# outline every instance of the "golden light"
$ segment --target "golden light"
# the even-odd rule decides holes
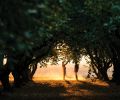
[[[3,64],[4,66],[7,62],[7,58],[4,58],[3,60]]]
[[[37,80],[35,81],[40,80],[63,80],[63,79],[62,64],[61,66],[62,62],[61,61],[57,63],[59,64],[57,65],[50,65],[52,64],[48,63],[47,67],[40,68],[38,64],[38,66],[37,70],[33,78],[33,80]],[[78,75],[78,79],[81,80],[86,80],[85,77],[87,76],[88,70],[88,66],[90,65],[87,65],[85,60],[83,57],[82,60],[79,67],[80,67],[79,70]],[[68,63],[66,66],[66,80],[75,80],[75,76],[74,73],[75,75],[74,70],[74,65],[71,61],[71,63]]]

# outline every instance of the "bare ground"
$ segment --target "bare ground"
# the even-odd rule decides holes
[[[0,100],[120,100],[120,86],[116,86],[115,84],[111,84],[109,85],[106,83],[101,81],[91,82],[87,80],[88,81],[78,81],[78,82],[70,80],[71,81],[54,80],[45,80],[37,81],[33,80],[33,82],[29,82],[29,83],[25,85],[20,88],[14,89],[14,91],[13,92],[6,95],[4,95],[0,96]]]

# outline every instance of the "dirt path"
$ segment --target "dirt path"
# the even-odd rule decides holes
[[[34,82],[30,82],[24,86],[20,88],[16,89],[14,89],[14,91],[6,96],[0,96],[0,100],[49,100],[47,99],[54,100],[63,100],[61,99],[68,100],[120,100],[120,86],[117,86],[113,84],[111,85],[109,85],[106,83],[98,81],[94,83],[92,83],[88,81],[78,81],[80,82],[72,81],[32,81]]]

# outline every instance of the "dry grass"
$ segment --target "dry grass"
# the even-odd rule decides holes
[[[61,99],[68,100],[120,100],[120,86],[116,86],[115,84],[108,85],[107,83],[101,81],[97,81],[93,83],[87,80],[88,81],[80,81],[78,82],[70,80],[71,81],[54,80],[45,80],[37,81],[33,80],[33,82],[30,82],[24,86],[20,88],[16,89],[14,89],[14,91],[6,96],[0,96],[0,100],[49,100],[47,99],[54,100],[63,100]]]

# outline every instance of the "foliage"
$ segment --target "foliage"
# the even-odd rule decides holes
[[[107,70],[113,63],[114,69],[113,78],[120,81],[119,77],[118,79],[119,74],[120,52],[120,43],[119,45],[120,39],[120,1],[118,0],[59,0],[11,0],[13,1],[7,0],[1,0],[0,3],[0,53],[1,57],[0,58],[0,63],[2,67],[2,62],[4,55],[9,59],[7,60],[13,59],[15,60],[9,64],[13,63],[18,67],[13,68],[20,74],[20,77],[24,78],[28,75],[29,69],[33,67],[39,62],[42,66],[46,65],[46,62],[50,60],[55,64],[60,60],[74,61],[74,63],[79,62],[82,56],[89,56],[91,63],[92,67],[95,68],[94,72],[102,79],[107,80]],[[95,72],[98,69],[98,73]]]

